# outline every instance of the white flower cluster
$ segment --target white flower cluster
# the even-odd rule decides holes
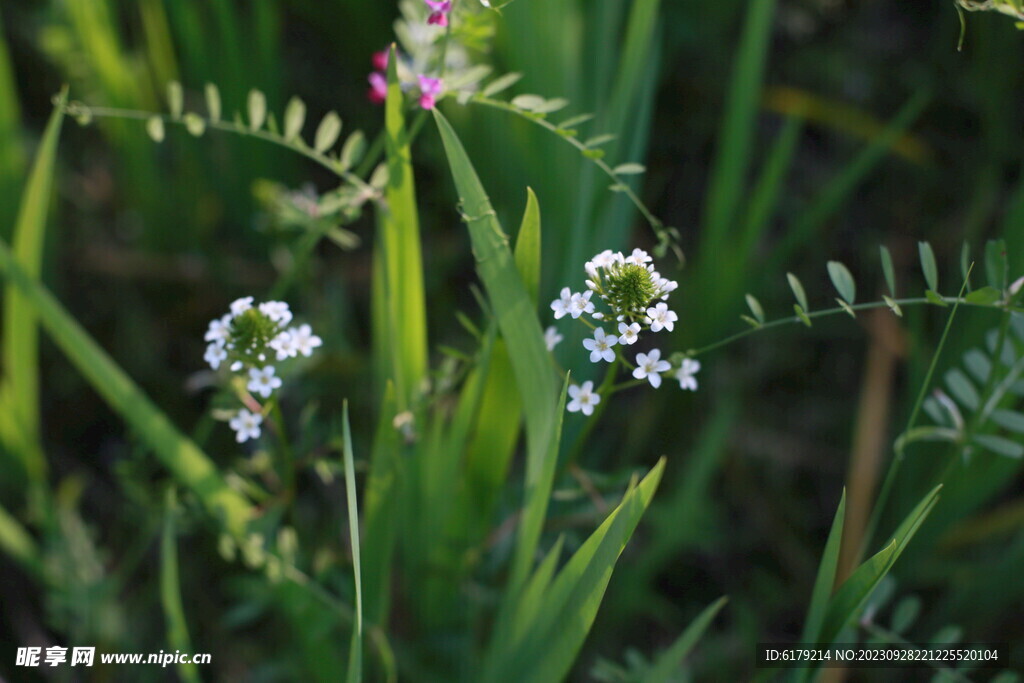
[[[268,360],[272,355],[278,362],[299,356],[309,357],[322,343],[321,338],[314,334],[309,324],[288,327],[294,317],[286,302],[270,301],[253,306],[253,297],[242,297],[231,304],[229,313],[210,322],[205,338],[208,343],[204,359],[214,371],[227,362],[232,373],[244,373],[247,391],[266,399],[270,398],[274,391],[282,386],[282,379],[276,375],[276,367]],[[263,414],[242,409],[229,422],[239,443],[259,437]]]
[[[634,249],[630,255],[604,250],[583,266],[587,275],[585,292],[574,292],[567,286],[550,305],[556,320],[569,316],[574,319],[593,320],[593,337],[582,341],[592,363],[613,362],[624,347],[636,344],[643,332],[673,331],[679,316],[668,307],[669,294],[679,286],[677,282],[661,276],[654,267],[652,257],[643,249]],[[699,361],[677,354],[672,360],[662,359],[660,350],[656,348],[635,356],[635,365],[623,359],[631,368],[634,379],[646,380],[655,388],[660,386],[664,375],[672,373],[684,390],[697,390],[696,375],[700,368]],[[581,386],[572,385],[568,390],[572,399],[567,407],[569,411],[590,415],[601,398],[594,390],[592,382],[586,382]],[[544,334],[548,346],[551,350],[562,338],[552,326]],[[606,332],[601,323],[610,323],[613,327],[611,332]],[[609,310],[597,310],[600,303]]]

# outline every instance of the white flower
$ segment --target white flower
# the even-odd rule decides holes
[[[229,368],[232,372],[236,372],[242,369],[245,365],[240,361],[234,361]]]
[[[640,326],[639,323],[626,324],[625,322],[620,322],[618,326],[619,335],[619,343],[625,345],[631,345],[637,342],[640,330]]]
[[[701,362],[688,358],[683,360],[680,367],[675,374],[680,383],[680,388],[684,390],[691,390],[696,391],[698,387],[698,383],[694,375],[701,369]]]
[[[249,371],[250,380],[247,386],[248,391],[261,395],[264,398],[269,398],[273,391],[282,385],[282,380],[275,376],[275,368],[272,366],[267,366],[261,369],[251,368]]]
[[[240,298],[231,303],[230,308],[232,317],[240,315],[252,307],[253,297],[252,296]]]
[[[581,294],[577,293],[572,295],[569,313],[575,319],[580,317],[580,315],[593,313],[595,308],[594,303],[590,301],[593,291],[588,291]]]
[[[648,379],[652,386],[657,389],[660,385],[662,380],[660,373],[669,370],[671,367],[670,362],[660,359],[660,350],[656,349],[652,349],[648,354],[641,353],[637,354],[636,360],[637,366],[633,371],[633,376],[637,379]]]
[[[660,298],[667,300],[670,293],[678,288],[678,282],[666,278],[662,278],[657,285],[660,292]]]
[[[652,332],[659,332],[662,328],[672,332],[674,326],[674,322],[679,319],[676,313],[668,309],[667,304],[663,302],[660,302],[654,307],[647,309],[647,315],[650,320],[650,328]]]
[[[245,409],[241,409],[234,418],[229,421],[229,426],[236,431],[236,438],[238,443],[242,443],[249,439],[255,439],[259,437],[261,432],[260,427],[264,417],[258,413],[254,414]]]
[[[544,335],[544,340],[548,351],[553,351],[556,346],[564,339],[563,335],[559,334],[557,330],[553,325],[546,328]]]
[[[586,282],[591,289],[597,288],[593,281],[599,280],[599,275],[596,264],[591,261],[587,261],[584,266],[584,269],[590,279]]]
[[[219,367],[220,363],[227,358],[227,353],[224,348],[222,343],[215,342],[208,345],[207,349],[204,356],[204,360],[215,370]]]
[[[653,262],[653,258],[645,251],[636,247],[630,256],[625,258],[625,263],[632,263],[641,266],[649,262]]]
[[[573,295],[568,287],[564,287],[561,291],[559,299],[554,300],[551,304],[551,308],[554,312],[554,317],[556,320],[561,318],[570,313],[570,308],[572,303]]]
[[[294,344],[299,353],[306,357],[310,357],[314,349],[320,347],[323,343],[320,337],[312,333],[312,328],[308,324],[304,324],[297,328],[293,328],[288,331],[292,338]]]
[[[269,342],[269,346],[276,351],[278,361],[284,360],[290,357],[294,357],[298,354],[298,349],[293,335],[286,331],[282,331]]]
[[[287,303],[279,301],[270,301],[259,304],[259,310],[271,320],[284,325],[288,324],[292,319],[292,314]]]
[[[593,381],[585,381],[582,386],[572,385],[568,388],[568,393],[572,400],[568,404],[566,409],[570,412],[581,412],[588,416],[592,414],[594,410],[594,406],[600,402],[600,395],[593,391]]]
[[[221,318],[212,320],[205,335],[204,340],[210,342],[214,342],[223,345],[230,339],[230,325],[232,317],[229,313]]]
[[[593,265],[598,268],[607,268],[617,261],[616,254],[609,250],[605,250],[594,257],[592,260]],[[618,253],[618,257],[621,259],[622,255]]]
[[[1024,285],[1024,277],[1021,277],[1011,284],[1009,288],[1009,292],[1011,296],[1016,296],[1021,290]]]
[[[612,362],[615,357],[615,352],[611,349],[618,341],[614,335],[608,337],[602,328],[598,328],[594,330],[594,339],[583,339],[583,345],[587,350],[591,351],[590,358],[591,362],[596,363],[603,359],[607,362]]]

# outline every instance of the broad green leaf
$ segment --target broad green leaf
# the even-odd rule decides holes
[[[991,286],[985,286],[968,293],[965,297],[965,301],[969,303],[983,305],[991,305],[1001,300],[1003,295],[1001,291]]]
[[[323,154],[333,146],[340,135],[342,128],[342,121],[336,112],[332,111],[327,113],[319,124],[314,137],[314,148],[316,152]]]
[[[409,139],[404,117],[404,97],[397,74],[398,55],[393,45],[389,61],[387,95],[385,106],[385,146],[388,180],[385,190],[386,206],[377,213],[383,257],[385,285],[386,289],[394,380],[399,412],[409,409],[427,373],[427,348],[426,300],[424,288],[420,229]],[[337,131],[331,137],[337,138]]]
[[[6,244],[0,241],[0,274],[25,298],[56,345],[100,395],[135,431],[139,439],[151,449],[181,484],[191,490],[214,517],[218,518],[228,532],[239,538],[243,535],[249,521],[256,513],[246,499],[227,485],[211,461],[192,441],[185,437],[80,326],[49,292],[17,264]]]
[[[359,524],[353,452],[347,400],[343,403],[343,459],[346,487],[346,497],[354,578],[355,610],[355,619],[350,647],[347,679],[349,683],[357,683],[362,680],[363,609],[360,549]]]
[[[503,75],[493,80],[483,89],[482,94],[485,97],[490,97],[503,91],[512,86],[522,78],[523,74],[512,72]]]
[[[980,398],[976,389],[964,373],[956,367],[948,371],[945,376],[945,383],[955,398],[963,405],[972,411],[977,410],[980,404]]]
[[[886,576],[935,504],[941,488],[941,484],[927,494],[903,521],[888,544],[880,551],[857,568],[835,593],[829,603],[818,640],[822,644],[832,644],[842,631],[857,615],[865,602],[882,579]]]
[[[306,106],[300,98],[296,97],[292,97],[289,101],[286,107],[283,121],[284,125],[283,136],[285,140],[290,141],[300,136],[305,121],[306,111]]]
[[[880,253],[884,276],[892,297],[896,297],[895,271],[890,251],[885,245],[880,245]]]
[[[463,217],[468,226],[478,272],[485,286],[502,334],[510,348],[516,350],[511,357],[517,385],[520,389],[527,429],[526,506],[518,537],[512,572],[511,586],[518,587],[526,577],[533,559],[541,524],[545,516],[550,485],[546,472],[554,470],[550,460],[557,456],[558,427],[561,415],[553,385],[551,365],[539,321],[527,290],[516,268],[506,235],[502,230],[485,191],[460,141],[440,111],[435,109],[434,114],[461,202]]]
[[[669,683],[684,660],[718,613],[728,601],[728,597],[721,597],[702,611],[691,623],[670,647],[663,651],[652,664],[651,669],[645,673],[642,679],[642,683]]]
[[[249,126],[251,130],[256,131],[262,128],[266,120],[267,109],[266,98],[263,92],[255,89],[249,91],[247,102]]]
[[[918,243],[921,265],[922,269],[928,289],[933,291],[938,292],[938,272],[934,253],[930,244],[924,240]]]
[[[992,420],[997,424],[1011,431],[1024,434],[1024,414],[1016,411],[1005,409],[996,409],[991,416]]]
[[[536,307],[540,285],[541,263],[541,217],[537,199],[532,189],[527,187],[527,202],[520,228],[516,240],[514,252],[515,262],[525,287]]]
[[[845,517],[846,491],[844,487],[826,542],[811,595],[811,599],[800,640],[801,643],[817,643],[828,605],[835,583]]]
[[[999,455],[1017,459],[1024,456],[1024,444],[1001,437],[992,435],[976,435],[972,438],[972,442]]]
[[[834,286],[841,296],[847,303],[852,305],[855,301],[855,297],[856,291],[855,282],[850,272],[845,265],[837,261],[828,261],[827,266],[829,276]]]
[[[746,302],[758,324],[763,324],[765,320],[763,309],[759,301],[751,294],[747,293],[745,296]]]
[[[181,593],[178,564],[175,516],[176,512],[176,496],[173,488],[169,488],[166,493],[161,541],[160,588],[161,602],[166,623],[168,648],[192,653],[192,648]],[[194,683],[200,681],[198,667],[192,662],[176,664],[181,679]]]
[[[220,121],[222,111],[220,94],[216,85],[211,83],[206,83],[205,88],[205,97],[209,119],[214,122]]]
[[[37,314],[29,298],[13,284],[9,283],[4,292],[2,339],[3,398],[6,408],[0,416],[0,434],[21,460],[29,480],[35,485],[44,485],[48,466],[40,446],[38,328]],[[66,89],[60,94],[58,103],[50,117],[22,195],[13,233],[13,254],[7,254],[17,261],[27,278],[38,279],[41,273],[48,215],[51,203],[58,144],[67,96]]]
[[[159,143],[163,141],[165,137],[165,129],[163,119],[159,116],[154,116],[148,117],[146,124],[146,131],[150,138],[155,142]]]
[[[552,547],[545,556],[524,586],[521,593],[513,600],[507,600],[502,606],[508,609],[508,613],[500,613],[495,623],[495,630],[491,638],[491,647],[500,647],[504,644],[518,641],[526,636],[531,625],[544,603],[544,595],[548,588],[557,568],[564,542],[564,535],[560,535]]]
[[[799,305],[803,311],[809,310],[806,294],[801,282],[793,273],[787,273],[787,279],[791,289]]]
[[[176,81],[172,81],[167,84],[168,109],[173,119],[177,119],[181,117],[183,109],[184,100],[182,87],[180,83]]]

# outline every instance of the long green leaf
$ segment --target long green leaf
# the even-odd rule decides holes
[[[903,521],[888,544],[881,551],[858,567],[836,592],[830,601],[823,621],[818,640],[822,645],[833,643],[840,633],[856,616],[868,597],[881,580],[886,576],[937,502],[941,484],[926,495]]]
[[[532,189],[527,187],[527,202],[522,221],[516,239],[514,254],[516,265],[529,295],[536,306],[540,284],[541,264],[541,219],[538,201]]]
[[[485,673],[483,681],[558,681],[565,677],[586,637],[595,617],[617,561],[653,496],[664,470],[665,462],[663,457],[641,482],[627,493],[622,502],[576,552],[544,594],[540,610],[522,639],[501,644]]]
[[[178,564],[175,516],[176,512],[176,496],[173,488],[169,488],[166,495],[161,544],[160,594],[166,622],[168,644],[170,648],[186,652],[192,652],[191,643],[181,595]],[[177,668],[182,679],[194,683],[200,681],[197,665],[190,661],[186,663],[178,663]]]
[[[435,109],[434,114],[461,202],[464,219],[468,226],[478,271],[493,306],[500,330],[509,348],[515,350],[510,355],[521,397],[527,430],[526,497],[527,508],[523,518],[544,520],[548,501],[541,497],[546,461],[558,454],[551,447],[557,436],[557,425],[561,418],[553,386],[550,358],[543,340],[543,334],[530,297],[516,268],[506,235],[502,230],[486,193],[459,139],[443,115]],[[518,587],[525,578],[532,563],[540,529],[524,523],[521,527],[513,562],[511,586]]]
[[[388,83],[385,107],[385,143],[388,174],[388,182],[385,193],[387,205],[379,219],[391,330],[391,347],[394,365],[394,379],[399,410],[407,410],[427,370],[427,345],[426,312],[419,224],[409,140],[403,113],[404,99],[398,78],[396,48],[392,44],[388,72]]]
[[[343,409],[343,455],[350,537],[355,587],[355,619],[351,641],[347,679],[348,683],[357,683],[362,680],[363,614],[362,585],[360,551],[359,525],[353,452],[347,399]]]
[[[809,608],[800,642],[805,643],[816,643],[835,582],[845,516],[846,492],[844,488],[826,543],[813,589]]]
[[[16,262],[7,244],[0,240],[0,275],[18,290],[55,343],[100,395],[136,432],[138,436],[157,456],[182,485],[192,490],[212,514],[220,520],[228,532],[240,537],[244,534],[249,520],[256,514],[247,500],[227,485],[210,459],[190,440],[180,433],[170,421],[44,287],[26,273]]]
[[[642,679],[644,683],[669,683],[676,671],[718,613],[728,601],[727,597],[723,596],[703,610],[684,631],[673,644],[658,656],[651,668]]]
[[[38,329],[34,308],[14,286],[7,286],[5,293],[2,352],[5,377],[3,403],[5,415],[0,420],[3,424],[0,436],[13,442],[13,449],[21,459],[31,482],[39,486],[46,478],[46,464],[39,442]],[[57,149],[67,94],[66,90],[61,93],[59,101],[50,118],[24,191],[13,237],[13,255],[29,278],[38,279],[41,271],[47,219],[51,199]]]
[[[403,465],[400,432],[391,424],[397,410],[393,383],[388,383],[380,410],[379,421],[371,452],[369,473],[365,484],[363,505],[364,541],[362,550],[364,611],[366,622],[379,625],[384,621],[389,607],[389,589],[398,518],[394,513],[394,507],[401,494]]]
[[[775,5],[775,0],[753,0],[749,5],[730,82],[725,113],[722,119],[718,150],[713,164],[705,210],[706,236],[706,248],[714,252],[723,242],[733,223],[745,187],[758,108]]]
[[[17,561],[27,572],[37,579],[41,579],[44,571],[38,546],[33,538],[21,524],[2,507],[0,507],[0,551]]]

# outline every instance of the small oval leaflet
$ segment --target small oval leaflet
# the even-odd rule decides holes
[[[165,131],[163,119],[158,116],[150,116],[146,122],[146,132],[153,141],[158,143],[162,142],[165,136]]]
[[[855,282],[850,272],[845,265],[837,261],[828,261],[827,267],[830,278],[837,291],[847,304],[853,304],[855,300],[856,289]]]
[[[318,127],[315,135],[314,144],[314,149],[319,153],[324,153],[334,145],[340,135],[342,128],[342,122],[339,116],[336,112],[332,111],[325,115]]]
[[[292,97],[286,107],[284,118],[284,138],[287,142],[298,137],[301,133],[306,114],[306,107],[303,101],[297,97]]]
[[[255,131],[260,129],[264,124],[266,117],[266,99],[264,94],[258,90],[254,89],[249,92],[248,99],[248,106],[249,126],[251,130]]]
[[[219,90],[215,84],[208,82],[205,86],[205,95],[208,113],[210,120],[214,122],[219,122],[221,115],[221,100]]]
[[[192,112],[184,114],[184,124],[189,133],[197,137],[201,136],[205,131],[206,124],[204,120],[198,115]]]

